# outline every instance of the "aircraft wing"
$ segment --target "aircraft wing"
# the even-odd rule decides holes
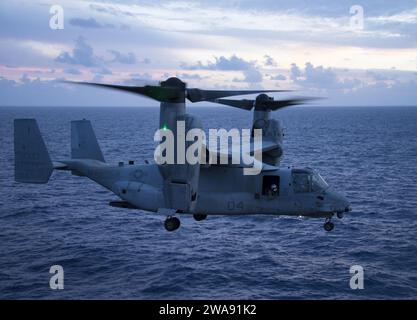
[[[239,157],[239,164],[232,164],[233,157],[233,153],[229,149],[229,153],[221,153],[219,150],[217,153],[209,149],[205,144],[203,146],[202,158],[201,162],[204,167],[204,162],[208,166],[227,166],[245,168],[253,167],[253,163],[251,164],[245,164],[242,157],[242,155],[240,152],[237,156]],[[268,151],[273,150],[279,147],[279,145],[271,141],[270,140],[267,144],[263,144],[261,149],[260,149],[262,153]],[[276,168],[267,164],[262,163],[262,171],[271,171],[276,170]],[[227,164],[222,164],[220,161],[222,157],[227,159]],[[252,142],[249,150],[250,150],[253,156],[254,145]],[[259,162],[259,161],[256,157],[254,161]],[[203,156],[205,152],[205,159]]]
[[[265,152],[270,151],[281,147],[280,146],[278,143],[268,139],[263,139],[262,142],[262,144],[260,148],[256,148],[259,146],[255,146],[255,144],[253,140],[251,140],[250,144],[250,148],[248,148],[245,150],[249,149],[252,154],[255,152]]]

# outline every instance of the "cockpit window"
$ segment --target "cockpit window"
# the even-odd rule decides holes
[[[293,187],[295,193],[306,193],[313,192],[322,191],[328,188],[328,185],[322,177],[317,173],[311,170],[305,170],[297,169],[292,172]]]
[[[312,176],[312,190],[315,191],[320,191],[324,190],[328,188],[328,184],[325,181],[321,176],[320,174],[316,173],[315,172]]]
[[[305,193],[310,192],[311,188],[311,175],[307,173],[293,173],[293,180],[294,192],[297,193]]]

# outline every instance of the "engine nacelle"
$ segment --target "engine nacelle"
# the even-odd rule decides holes
[[[177,116],[177,122],[178,126],[175,131],[174,139],[175,143],[175,164],[165,164],[159,165],[159,169],[164,179],[164,194],[166,207],[183,211],[184,212],[193,212],[197,201],[199,180],[200,168],[200,160],[195,164],[188,163],[185,153],[194,142],[195,141],[186,141],[186,136],[189,131],[193,129],[202,129],[201,121],[197,117],[187,114]],[[183,140],[185,143],[183,153],[178,149],[178,143],[182,143]],[[184,126],[184,131],[180,130],[180,124]]]
[[[274,165],[278,165],[283,154],[283,130],[280,121],[274,119],[270,119],[270,115],[271,111],[267,110],[258,110],[257,111],[255,107],[253,122],[252,131],[253,134],[253,129],[262,129],[262,142],[264,146],[268,142],[272,142],[278,146],[273,149],[266,151],[262,153],[262,161],[267,164]]]

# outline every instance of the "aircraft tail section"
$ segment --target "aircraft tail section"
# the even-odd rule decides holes
[[[90,121],[86,120],[79,120],[77,121],[71,121],[71,155],[72,159],[92,159],[100,161],[105,162],[103,155],[98,143]]]
[[[14,119],[14,143],[15,165],[15,181],[26,183],[47,183],[53,171],[53,165],[41,134],[37,123],[35,119]]]

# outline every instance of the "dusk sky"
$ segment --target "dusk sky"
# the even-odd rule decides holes
[[[157,103],[129,94],[94,88],[80,88],[66,84],[60,80],[72,80],[134,85],[154,84],[171,76],[178,76],[190,86],[208,89],[230,88],[249,89],[288,89],[297,90],[293,95],[308,95],[328,97],[318,103],[325,105],[417,105],[417,1],[393,1],[371,0],[361,2],[324,0],[312,1],[303,0],[289,1],[266,0],[262,1],[245,0],[237,1],[97,1],[84,0],[50,1],[0,1],[0,106],[32,105],[63,106],[93,105],[98,106],[116,106],[153,105]],[[50,29],[50,7],[60,5],[64,11],[63,29]],[[363,22],[357,9],[359,4],[363,10]]]

